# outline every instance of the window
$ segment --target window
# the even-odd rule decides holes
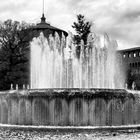
[[[132,63],[132,67],[136,66],[134,65],[136,64]]]
[[[134,57],[136,57],[136,53],[134,53]]]
[[[136,61],[135,66],[136,68],[138,66]]]
[[[126,56],[124,53],[123,55],[124,59]]]
[[[140,62],[138,62],[138,67],[140,67]]]

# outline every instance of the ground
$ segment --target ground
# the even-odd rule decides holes
[[[140,140],[140,129],[139,131],[137,130],[118,131],[111,132],[107,131],[103,131],[99,132],[98,131],[94,132],[81,132],[83,133],[77,132],[58,132],[47,132],[43,131],[27,130],[16,130],[6,129],[0,128],[0,140],[94,140],[92,139],[97,140]]]

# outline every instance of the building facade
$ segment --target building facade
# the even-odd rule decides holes
[[[134,48],[122,50],[118,51],[121,53],[122,57],[122,58],[126,72],[127,75],[126,82],[129,89],[135,89],[139,90],[140,88],[140,47],[135,47],[137,48]]]

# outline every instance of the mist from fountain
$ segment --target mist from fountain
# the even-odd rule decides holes
[[[51,34],[48,39],[41,32],[39,37],[33,39],[31,43],[31,89],[52,88],[114,88],[123,88],[125,84],[125,77],[122,68],[122,63],[120,57],[117,53],[117,41],[110,39],[106,33],[102,36],[97,36],[90,34],[87,40],[87,47],[84,52],[84,44],[81,40],[80,58],[77,58],[76,53],[76,46],[72,42],[72,35],[69,35],[68,39],[66,44],[66,39],[63,33],[61,39],[56,31],[54,38]]]

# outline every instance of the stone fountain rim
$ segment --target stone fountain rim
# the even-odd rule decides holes
[[[91,132],[96,131],[121,131],[128,130],[126,131],[133,130],[140,130],[140,124],[130,125],[124,125],[112,126],[114,125],[110,126],[52,126],[36,125],[21,125],[5,124],[0,124],[0,128],[5,129],[16,130],[31,131],[29,130],[34,131],[42,131],[59,132],[75,132],[79,131],[77,132],[87,131]]]
[[[134,98],[134,93],[131,93],[131,92],[124,89],[114,89],[96,88],[50,88],[46,89],[35,89],[17,90],[12,90],[2,91],[0,92],[0,96],[6,95],[8,97],[12,97],[10,96],[17,97],[31,97],[35,96],[40,97],[45,97],[54,98],[54,97],[69,98],[77,97],[84,98],[104,98],[109,99],[114,98],[118,98],[122,99],[127,98]]]

